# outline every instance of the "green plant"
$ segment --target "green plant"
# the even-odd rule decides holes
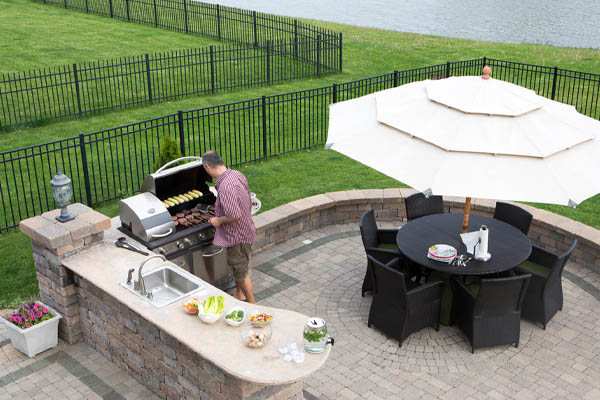
[[[22,329],[26,329],[30,327],[50,319],[54,316],[43,306],[41,306],[36,303],[32,303],[30,304],[22,305],[18,310],[5,319]]]
[[[181,150],[180,152],[178,141],[167,135],[163,137],[163,141],[160,147],[159,155],[154,164],[153,167],[156,172],[159,168],[170,161],[183,157]],[[175,163],[168,168],[171,168],[182,163]]]

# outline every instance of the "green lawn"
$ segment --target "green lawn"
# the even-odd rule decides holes
[[[148,53],[166,52],[179,49],[200,47],[219,43],[218,41],[194,35],[187,35],[176,32],[104,17],[44,4],[30,0],[0,0],[0,55],[0,73],[24,71],[85,61],[102,60]]]
[[[319,78],[292,81],[270,86],[204,96],[102,114],[83,119],[65,120],[32,128],[0,133],[0,151],[103,129],[183,110],[219,104],[267,95],[323,86],[399,70],[458,60],[487,57],[594,72],[600,71],[600,50],[562,48],[540,45],[503,44],[411,34],[313,21],[308,22],[344,33],[344,73]],[[4,28],[0,33],[0,71],[34,69],[38,67],[140,53],[206,45],[202,38],[62,9],[25,0],[0,0],[0,22]],[[257,193],[265,210],[293,200],[324,192],[348,189],[396,187],[401,184],[334,152],[317,149],[281,156],[240,168],[249,178],[251,189]],[[18,232],[0,234],[0,308],[13,305],[37,292],[30,246],[27,238]],[[540,207],[600,228],[600,196],[582,203],[575,211],[566,207],[542,205]],[[116,215],[116,201],[98,206],[100,211],[112,216]],[[60,30],[55,28],[67,20]]]
[[[91,116],[83,119],[62,120],[33,128],[21,128],[0,134],[0,151],[35,144],[49,140],[75,136],[80,132],[91,132],[176,112],[257,97],[330,85],[335,82],[343,82],[400,70],[453,61],[486,57],[593,72],[600,72],[600,50],[561,48],[544,45],[508,44],[438,37],[306,20],[310,23],[343,33],[343,72],[328,76],[279,83],[269,87],[260,87],[186,98],[154,105],[149,105]],[[46,24],[45,15],[66,15],[73,19],[104,27],[107,32],[129,28],[130,32],[127,36],[147,38],[143,48],[127,48],[121,41],[121,35],[103,37],[99,45],[109,53],[111,48],[120,55],[143,53],[154,47],[157,51],[161,50],[194,47],[203,38],[137,24],[118,21],[107,18],[40,4],[26,0],[0,0],[0,7],[15,3],[23,14],[28,16],[29,28],[24,30],[31,33],[31,37],[47,37],[47,49],[38,56],[43,57],[52,50],[52,43],[62,43],[66,38]],[[55,54],[52,64],[66,64],[77,60],[103,58],[89,53],[86,40],[72,43],[71,52]],[[38,63],[30,59],[30,52],[22,46],[11,47],[8,57],[2,57],[8,65],[21,65],[35,69]],[[0,31],[0,45],[10,41],[5,32]],[[5,14],[4,9],[0,17],[2,23]],[[30,23],[34,19],[30,14],[34,16],[38,23]],[[15,62],[5,60],[14,58]]]

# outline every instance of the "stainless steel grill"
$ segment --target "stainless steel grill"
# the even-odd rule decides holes
[[[213,180],[203,168],[201,157],[183,157],[166,164],[152,174],[146,176],[142,184],[141,194],[119,201],[119,214],[121,221],[120,231],[137,240],[149,249],[163,255],[169,260],[217,287],[227,289],[234,285],[229,267],[226,262],[225,252],[213,247],[214,228],[207,222],[211,208],[217,200],[207,184]],[[191,200],[189,196],[177,204],[167,206],[164,201],[194,190],[203,194]],[[193,161],[170,168],[167,167],[185,160]]]

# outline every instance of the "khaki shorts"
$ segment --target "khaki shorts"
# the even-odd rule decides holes
[[[233,277],[235,281],[243,281],[249,273],[249,266],[251,255],[251,245],[249,244],[240,243],[230,247],[226,247],[227,262],[231,267],[233,271]]]

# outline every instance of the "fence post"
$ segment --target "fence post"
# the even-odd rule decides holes
[[[188,33],[189,33],[188,26],[188,17],[187,4],[187,0],[183,0],[184,9],[185,25],[185,32]]]
[[[215,91],[215,77],[214,58],[214,50],[213,45],[210,45],[210,62],[211,82],[211,88],[213,94]]]
[[[393,73],[393,87],[397,87],[399,82],[399,71],[397,70],[396,69]]]
[[[73,68],[74,78],[76,91],[78,110],[80,117],[82,114],[81,99],[80,94],[79,79],[78,75],[77,64],[73,62]]]
[[[267,158],[267,137],[266,116],[266,96],[262,95],[262,123],[263,145],[263,158]]]
[[[68,0],[64,0],[64,8],[67,9],[68,8],[67,1]],[[44,4],[45,3],[47,2],[44,0]]]
[[[337,91],[337,84],[335,83],[333,83],[332,88],[332,92],[333,96],[332,103],[337,103],[337,96],[338,98]]]
[[[148,99],[151,104],[153,100],[152,88],[151,79],[151,74],[149,56],[147,52],[145,55],[146,73],[147,81]]]
[[[89,3],[88,5],[89,1],[87,0],[85,1],[86,13],[89,13]]]
[[[294,23],[294,55],[297,59],[298,55],[298,22],[295,18]]]
[[[555,95],[557,79],[558,67],[555,66],[554,68],[553,79],[552,90],[551,95],[551,99],[553,100],[555,99]]]
[[[266,72],[267,76],[266,77],[267,84],[271,84],[271,40],[266,41],[266,55],[267,59]]]
[[[217,23],[218,35],[218,39],[221,40],[221,27],[220,10],[220,6],[221,5],[217,4]]]
[[[128,21],[132,20],[130,18],[130,9],[129,0],[126,0],[126,9],[127,19]]]
[[[485,67],[487,63],[487,58],[484,56],[482,59],[483,63],[482,68],[482,70],[484,66]]]
[[[185,156],[186,152],[185,143],[184,126],[183,119],[183,111],[179,109],[178,114],[178,128],[179,132],[180,150],[182,155]]]
[[[447,62],[446,65],[446,69],[445,78],[449,78],[450,76],[450,62]]]
[[[320,77],[321,73],[321,36],[319,33],[317,36],[317,47],[316,52],[317,50],[316,56],[317,56],[316,60],[317,66],[317,76]]]
[[[153,0],[154,16],[154,21],[156,27],[158,25],[157,8],[156,0]]]
[[[254,46],[255,48],[258,47],[258,39],[257,24],[257,20],[256,11],[252,11],[253,15],[253,19],[254,37]]]
[[[86,202],[88,206],[92,207],[92,203],[91,188],[90,183],[88,166],[86,150],[85,145],[85,138],[83,133],[79,133],[79,143],[82,159],[82,165],[84,178],[84,182],[86,194]]]
[[[113,18],[113,0],[109,0],[110,13],[110,17]]]
[[[339,71],[342,72],[342,38],[342,34],[340,31],[339,36]]]

